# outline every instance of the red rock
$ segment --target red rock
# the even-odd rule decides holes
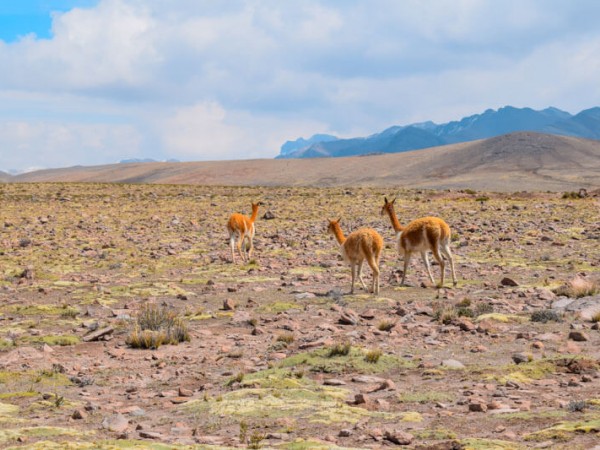
[[[224,300],[223,305],[223,309],[227,311],[233,310],[236,308],[236,304],[234,300],[230,298],[228,298]]]
[[[386,430],[384,434],[384,439],[385,439],[397,445],[409,445],[414,441],[414,436],[407,432],[400,430]]]

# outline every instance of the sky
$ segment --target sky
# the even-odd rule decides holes
[[[554,106],[573,114],[600,104],[600,3],[596,0],[226,0],[0,0],[0,170],[24,171],[43,168],[106,164],[130,158],[176,159],[186,161],[274,158],[283,142],[326,132],[341,137],[367,136],[391,126],[432,120],[438,124],[508,105],[538,109]]]

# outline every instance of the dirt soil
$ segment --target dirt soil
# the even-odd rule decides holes
[[[328,449],[349,448],[488,449],[552,448],[589,449],[600,443],[600,291],[600,219],[598,198],[564,199],[557,193],[496,194],[470,191],[405,190],[374,188],[264,188],[145,185],[69,184],[0,184],[0,448],[61,449],[174,448],[235,448]],[[444,288],[432,287],[420,258],[414,257],[407,275],[408,286],[400,286],[402,261],[397,256],[389,217],[379,215],[384,196],[398,196],[396,211],[402,224],[422,216],[440,216],[450,225],[459,283],[453,288],[448,270]],[[326,233],[327,217],[339,218],[346,233],[364,226],[374,227],[385,238],[379,297],[359,288],[350,296],[350,268],[341,260],[337,243]],[[149,304],[181,316],[191,340],[152,349],[135,349],[127,344],[139,313]],[[250,213],[251,201],[263,201],[256,224],[255,253],[248,263],[232,262],[224,225],[232,212]],[[365,266],[365,281],[369,287],[372,273]],[[435,279],[439,278],[439,265],[432,266]]]

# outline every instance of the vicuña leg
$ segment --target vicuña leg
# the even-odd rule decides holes
[[[357,263],[357,269],[359,281],[360,281],[362,286],[365,291],[369,291],[368,290],[364,282],[362,275],[363,260],[362,260]]]
[[[441,256],[438,248],[434,246],[433,248],[432,246],[432,252],[434,257],[440,266],[441,275],[440,280],[438,287],[442,288],[444,284],[445,270],[445,264],[443,259]]]
[[[370,290],[376,295],[380,294],[379,293],[379,280],[380,272],[378,266],[378,262],[374,259],[376,258],[371,258],[367,260],[370,267],[372,271],[373,275],[372,289]]]
[[[429,260],[428,256],[427,251],[422,251],[421,254],[422,259],[426,268],[428,275],[432,284],[436,283],[435,282],[432,274]]]
[[[405,284],[405,280],[409,264],[411,255],[411,253],[407,251],[404,255],[404,267],[403,276],[401,281],[401,285],[403,285]]]
[[[453,258],[453,256],[450,250],[448,243],[444,243],[441,247],[441,251],[445,257],[449,260],[450,264],[451,271],[453,283],[454,287],[455,286],[457,285],[457,281],[455,273],[455,268]]]

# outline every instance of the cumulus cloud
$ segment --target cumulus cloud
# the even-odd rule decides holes
[[[599,104],[600,52],[600,3],[591,0],[575,2],[555,0],[461,0],[407,1],[309,0],[297,2],[238,0],[219,2],[204,0],[99,0],[96,5],[53,14],[52,39],[36,39],[32,34],[10,44],[0,41],[0,66],[11,69],[0,71],[0,102],[0,142],[4,148],[22,148],[18,154],[0,157],[0,169],[29,167],[33,158],[48,166],[103,163],[137,155],[157,158],[204,159],[274,157],[283,141],[326,131],[345,136],[373,133],[391,125],[431,119],[443,122],[508,104],[541,108],[551,105],[574,112]],[[43,150],[45,140],[53,151]]]

